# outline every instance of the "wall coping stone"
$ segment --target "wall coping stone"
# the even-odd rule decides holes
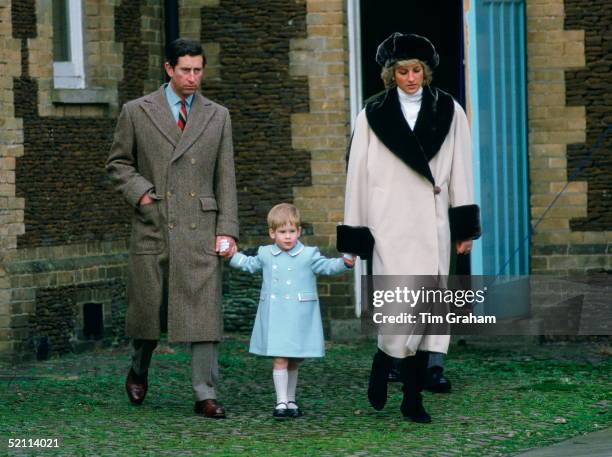
[[[126,263],[128,258],[128,253],[113,254],[98,256],[92,256],[56,259],[23,261],[7,263],[4,267],[8,273],[13,275],[50,272],[57,271],[66,271],[111,264],[119,264]]]
[[[116,90],[97,88],[90,88],[86,89],[52,89],[51,94],[51,101],[55,104],[103,104],[107,105],[116,103],[117,99],[117,95]]]

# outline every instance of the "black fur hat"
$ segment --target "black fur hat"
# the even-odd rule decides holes
[[[439,56],[431,42],[425,37],[415,34],[403,34],[399,32],[395,32],[387,38],[378,46],[376,54],[376,62],[383,67],[389,67],[401,60],[417,59],[427,64],[431,70],[435,69],[439,63]]]

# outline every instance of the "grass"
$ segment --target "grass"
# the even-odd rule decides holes
[[[518,347],[453,346],[447,361],[447,373],[453,384],[453,394],[447,395],[425,394],[425,403],[435,422],[421,425],[402,420],[399,408],[401,393],[397,384],[391,384],[389,401],[382,413],[371,410],[365,395],[369,366],[374,349],[372,341],[330,345],[326,358],[306,362],[300,370],[298,399],[306,414],[303,418],[279,423],[270,418],[274,402],[270,361],[247,354],[247,339],[235,335],[221,345],[221,383],[218,394],[230,417],[223,421],[213,421],[194,416],[190,384],[190,355],[181,347],[155,355],[150,374],[149,394],[143,407],[129,406],[123,387],[129,357],[126,348],[111,349],[16,367],[0,366],[0,414],[2,450],[10,438],[61,438],[61,448],[11,455],[132,456],[274,455],[292,456],[335,455],[487,456],[511,455],[528,448],[547,445],[580,434],[610,426],[610,358],[593,344],[554,345]]]

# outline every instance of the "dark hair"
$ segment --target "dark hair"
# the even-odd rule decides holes
[[[191,39],[179,38],[169,43],[166,49],[166,61],[173,67],[175,67],[180,57],[187,55],[192,56],[202,56],[204,66],[206,63],[206,59],[201,44],[197,41]]]

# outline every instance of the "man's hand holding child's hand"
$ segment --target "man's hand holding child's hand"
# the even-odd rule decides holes
[[[350,254],[343,254],[343,259],[345,266],[347,266],[349,268],[353,268],[353,267],[355,263],[355,256],[354,256]]]
[[[221,257],[228,258],[232,257],[237,251],[237,247],[235,241],[232,237],[221,235],[216,236],[216,241],[215,250]]]

